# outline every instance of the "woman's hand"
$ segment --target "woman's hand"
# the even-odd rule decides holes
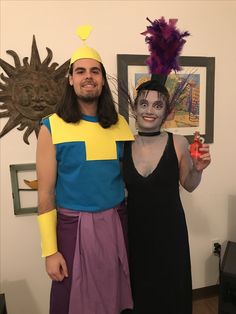
[[[194,170],[199,172],[203,171],[210,163],[211,162],[211,158],[209,150],[209,145],[207,144],[202,144],[202,146],[203,147],[199,148],[199,152],[201,153],[200,157],[196,158],[192,158]]]

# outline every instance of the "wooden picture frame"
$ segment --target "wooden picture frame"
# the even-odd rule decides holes
[[[14,164],[10,165],[10,173],[11,177],[12,191],[14,210],[14,214],[17,215],[33,213],[37,213],[37,199],[36,166],[33,162],[28,164]]]

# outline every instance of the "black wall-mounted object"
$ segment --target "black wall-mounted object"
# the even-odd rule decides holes
[[[5,296],[4,294],[0,294],[0,314],[7,314],[6,304],[5,300]]]
[[[234,242],[228,241],[223,259],[221,268],[220,273],[220,278],[219,301],[219,309],[218,314],[236,314],[236,243]]]

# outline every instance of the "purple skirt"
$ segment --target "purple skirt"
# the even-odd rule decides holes
[[[53,281],[52,285],[50,301],[50,314],[119,314],[122,310],[133,307],[130,284],[127,254],[121,222],[118,212],[119,208],[113,208],[105,211],[92,213],[84,212],[80,212],[64,209],[58,209],[58,222],[57,227],[58,249],[64,257],[68,266],[69,277],[60,282]]]

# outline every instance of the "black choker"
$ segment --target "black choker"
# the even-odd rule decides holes
[[[152,132],[144,132],[138,131],[138,135],[143,136],[151,136],[149,137],[153,136],[157,136],[161,134],[161,132],[160,131]]]

